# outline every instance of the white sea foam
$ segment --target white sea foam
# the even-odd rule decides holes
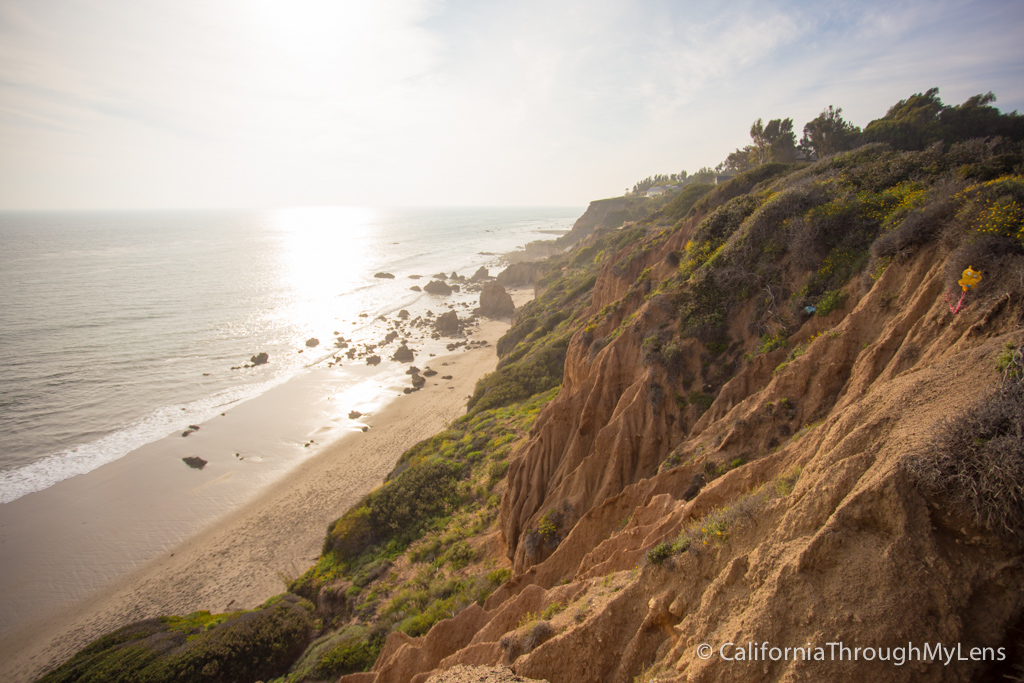
[[[0,473],[0,504],[10,502],[30,493],[44,489],[71,477],[89,472],[118,459],[138,448],[174,433],[183,431],[190,425],[204,422],[218,415],[232,405],[259,395],[287,380],[288,375],[282,375],[270,381],[239,387],[186,404],[161,407],[145,417],[92,442],[72,447],[46,456],[27,465]]]

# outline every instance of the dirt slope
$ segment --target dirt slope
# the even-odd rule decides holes
[[[950,516],[922,495],[904,466],[913,455],[926,451],[937,423],[964,410],[996,384],[995,359],[1006,342],[1021,344],[1022,307],[1014,288],[996,283],[973,296],[966,310],[954,317],[943,298],[957,254],[937,241],[894,262],[876,280],[854,279],[844,288],[845,304],[827,316],[810,316],[790,338],[790,347],[754,355],[723,383],[692,339],[681,368],[645,362],[645,340],[669,318],[661,301],[633,284],[648,268],[652,282],[675,269],[669,258],[689,237],[681,231],[618,273],[606,265],[594,288],[591,315],[618,301],[619,309],[571,338],[561,392],[543,411],[511,465],[500,521],[515,575],[479,608],[469,608],[417,640],[393,633],[373,672],[341,680],[425,680],[426,672],[459,665],[508,665],[516,674],[556,682],[659,680],[787,680],[967,681],[1013,672],[1024,606],[1024,576],[1020,547],[974,525],[966,515]],[[723,643],[809,648],[812,660],[723,661]],[[989,661],[895,662],[941,642],[947,648],[961,643],[963,658],[975,647]],[[751,349],[759,335],[745,310],[731,328],[737,343]],[[706,410],[679,398],[689,390],[715,397]],[[666,540],[678,546],[653,562],[648,552]],[[852,655],[854,647],[873,648],[870,660]],[[697,654],[703,642],[715,648],[709,660]],[[556,532],[537,533],[545,522],[554,523]],[[678,539],[686,537],[690,546],[679,553]],[[625,319],[633,323],[608,340]],[[812,659],[821,647],[826,661]]]

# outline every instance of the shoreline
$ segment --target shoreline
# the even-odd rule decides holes
[[[204,610],[219,612],[250,608],[285,590],[288,580],[296,578],[317,560],[328,524],[380,483],[406,449],[442,430],[446,424],[464,413],[466,400],[480,376],[493,370],[497,361],[494,344],[509,327],[509,322],[481,319],[473,331],[472,340],[490,342],[489,346],[464,348],[446,355],[416,361],[420,366],[430,364],[454,377],[448,382],[432,376],[422,391],[396,397],[359,419],[369,431],[339,429],[318,453],[286,466],[287,472],[259,488],[249,499],[220,510],[192,531],[101,586],[45,615],[22,619],[16,624],[4,624],[0,639],[0,678],[13,681],[31,681],[101,634],[144,618]],[[49,569],[74,573],[74,553],[65,547],[48,548]],[[228,472],[193,490],[230,486],[233,476]],[[67,480],[65,489],[90,489],[89,474]],[[510,290],[517,308],[532,298],[532,289]],[[109,465],[124,469],[132,464],[125,458]],[[180,463],[176,463],[178,476],[192,474]],[[19,587],[5,584],[6,592],[16,592]],[[152,486],[161,486],[148,471]],[[61,491],[49,497],[59,502]],[[117,528],[104,530],[116,537]],[[146,501],[146,490],[136,494]]]

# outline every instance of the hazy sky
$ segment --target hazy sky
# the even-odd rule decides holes
[[[1024,110],[1024,4],[1020,0],[827,3],[823,2],[610,1],[244,0],[0,0],[0,209],[271,207],[302,205],[583,205],[592,199],[616,195],[644,176],[716,165],[733,149],[748,143],[749,126],[755,118],[793,117],[797,130],[829,104],[841,106],[847,119],[862,126],[899,100],[936,85],[949,105],[991,89],[1001,110]]]

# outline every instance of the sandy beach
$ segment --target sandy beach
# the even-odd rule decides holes
[[[25,562],[0,569],[3,601],[7,606],[0,629],[0,680],[30,682],[96,637],[133,621],[164,614],[184,614],[199,610],[219,612],[253,607],[281,591],[317,559],[328,524],[381,482],[405,450],[463,414],[476,380],[496,366],[495,342],[509,327],[508,321],[481,320],[470,338],[491,343],[416,362],[440,370],[420,392],[398,396],[361,416],[357,425],[326,429],[295,415],[294,423],[312,439],[325,443],[313,456],[251,476],[274,479],[268,482],[248,481],[244,464],[223,463],[224,475],[212,469],[203,485],[181,484],[194,473],[178,461],[163,479],[131,456],[9,504],[0,527],[0,545],[6,558],[24,558],[18,544],[33,547]],[[232,487],[257,487],[258,493],[239,504]],[[75,560],[78,553],[97,553],[92,570]],[[517,307],[532,298],[532,290],[511,291]],[[147,534],[146,518],[160,519],[160,528]],[[302,433],[284,436],[300,449]],[[167,491],[180,491],[179,500],[167,500]],[[295,399],[280,391],[277,403]],[[85,514],[76,507],[76,501],[88,502]],[[217,430],[209,429],[211,443],[217,441]],[[240,433],[224,428],[222,438]]]

